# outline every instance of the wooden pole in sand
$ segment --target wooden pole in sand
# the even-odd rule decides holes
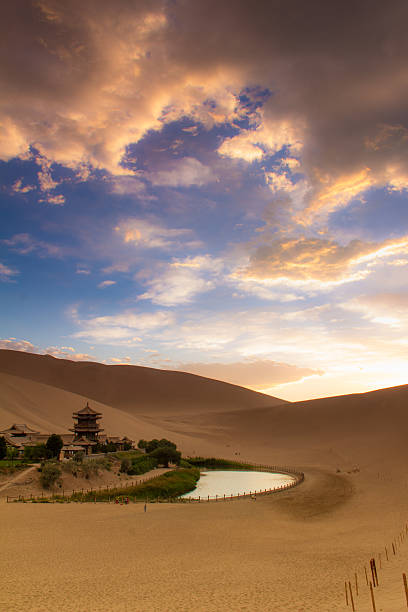
[[[387,562],[389,560],[388,555],[387,547],[385,547],[385,551]]]
[[[359,595],[358,584],[357,573],[355,573],[355,583],[356,593],[357,597]]]
[[[373,612],[376,612],[376,609],[374,596],[373,587],[371,581],[370,582],[370,588],[371,598],[373,610]]]
[[[407,607],[408,609],[408,590],[406,574],[404,572],[402,575],[403,577],[404,587],[406,599]]]
[[[348,596],[347,583],[345,580],[345,591],[346,603],[347,607],[349,605],[348,600]]]
[[[353,612],[355,612],[354,600],[353,598],[351,582],[349,581],[348,583],[350,595],[350,598]]]

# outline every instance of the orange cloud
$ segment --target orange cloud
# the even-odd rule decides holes
[[[252,256],[247,266],[235,272],[234,277],[251,281],[258,280],[303,282],[314,280],[324,284],[339,283],[346,282],[364,277],[369,273],[369,268],[379,261],[388,259],[408,252],[408,235],[398,240],[389,240],[378,243],[369,243],[358,240],[354,240],[343,246],[333,240],[302,237],[298,238],[274,240],[258,247]]]

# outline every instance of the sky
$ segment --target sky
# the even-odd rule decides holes
[[[359,0],[269,0],[222,2],[218,0],[13,0],[0,6],[0,347],[50,355],[57,357],[181,370],[238,384],[291,401],[357,392],[408,383],[408,40],[406,33],[408,6],[405,0]]]

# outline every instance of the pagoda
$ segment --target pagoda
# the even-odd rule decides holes
[[[91,442],[97,443],[99,433],[104,430],[99,427],[98,420],[102,417],[102,413],[97,412],[91,408],[87,402],[86,406],[83,409],[73,413],[74,428],[69,430],[74,432],[74,442],[80,441],[82,439],[86,439]]]

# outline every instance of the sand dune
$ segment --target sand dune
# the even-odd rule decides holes
[[[76,362],[54,358],[48,355],[37,355],[15,351],[0,350],[0,372],[20,376],[38,382],[50,385],[132,413],[151,414],[174,414],[199,411],[214,411],[275,405],[285,401],[234,385],[181,372],[161,370],[137,366],[117,365],[106,365],[90,362]]]
[[[305,482],[289,492],[251,500],[193,505],[150,505],[146,514],[141,506],[93,505],[43,506],[0,504],[0,520],[3,525],[0,588],[0,608],[11,612],[23,608],[36,612],[67,611],[205,612],[247,611],[294,612],[327,612],[352,610],[345,605],[344,580],[353,581],[356,571],[361,589],[356,596],[356,612],[369,612],[371,605],[363,569],[374,555],[381,566],[377,592],[377,612],[400,612],[406,609],[401,573],[408,570],[408,538],[398,540],[396,555],[391,554],[391,544],[406,526],[408,502],[408,386],[360,394],[293,403],[267,404],[267,397],[237,388],[179,375],[175,380],[166,373],[147,372],[145,387],[140,372],[130,382],[127,371],[82,367],[37,356],[1,355],[0,418],[22,421],[50,431],[69,426],[72,410],[94,394],[112,401],[96,405],[104,414],[104,426],[119,434],[131,432],[136,437],[162,436],[177,440],[185,453],[207,453],[275,464],[291,464],[305,470]],[[149,403],[149,386],[163,375],[171,401],[160,390]],[[194,395],[207,384],[209,388],[200,398]],[[61,389],[73,382],[75,394]],[[102,385],[101,373],[106,371],[109,384]],[[188,385],[179,393],[174,381]],[[132,402],[137,377],[138,397]],[[58,385],[50,385],[55,370]],[[390,559],[385,561],[385,545]]]

